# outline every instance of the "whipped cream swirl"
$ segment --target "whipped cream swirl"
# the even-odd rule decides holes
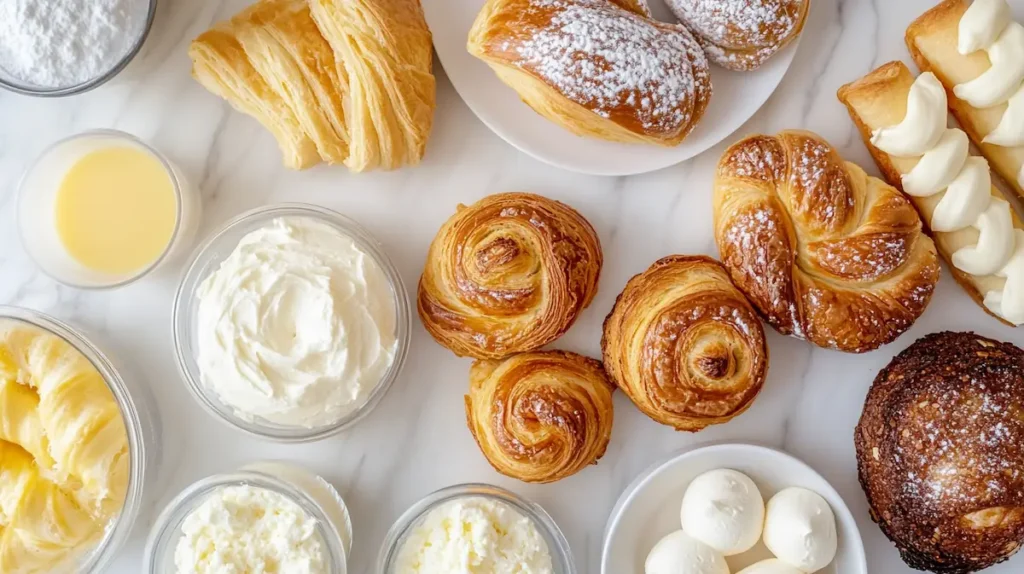
[[[929,197],[943,193],[933,211],[929,225],[935,232],[951,232],[970,227],[977,228],[979,235],[977,243],[960,249],[952,254],[952,264],[961,271],[976,276],[996,275],[1007,279],[1002,290],[985,293],[985,306],[997,315],[1016,325],[1024,324],[1024,231],[1015,230],[1010,206],[1005,200],[992,196],[991,174],[987,163],[982,157],[970,156],[968,136],[960,130],[947,128],[947,100],[943,84],[931,73],[925,73],[918,77],[909,92],[906,117],[899,125],[874,130],[871,143],[880,150],[897,157],[919,157],[919,163],[903,177],[903,190],[913,197]]]
[[[397,347],[395,294],[380,264],[340,229],[310,217],[279,218],[245,236],[219,267],[204,280],[198,291],[198,361],[203,385],[213,392],[243,420],[259,419],[285,426],[311,429],[332,424],[359,408],[385,376],[395,357]]]

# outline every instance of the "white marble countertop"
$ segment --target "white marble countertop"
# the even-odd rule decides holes
[[[154,397],[164,441],[148,446],[158,450],[163,463],[149,493],[150,509],[140,518],[134,536],[110,572],[117,574],[139,573],[143,543],[156,509],[192,481],[257,459],[282,458],[306,465],[333,480],[353,509],[355,546],[350,572],[374,574],[378,548],[389,526],[405,508],[431,491],[455,483],[482,481],[505,486],[544,505],[562,527],[572,546],[581,574],[597,574],[605,519],[623,488],[642,470],[672,452],[707,441],[754,441],[785,449],[814,466],[841,492],[859,521],[873,574],[911,573],[871,520],[857,479],[852,434],[867,390],[879,368],[916,338],[942,329],[969,330],[1022,345],[1024,337],[979,311],[945,270],[930,308],[909,333],[884,349],[862,356],[844,355],[770,333],[771,365],[767,387],[751,410],[731,423],[694,435],[678,433],[644,418],[619,392],[612,443],[600,464],[555,485],[529,486],[498,476],[482,457],[465,426],[462,396],[470,362],[441,349],[415,321],[411,353],[404,372],[377,410],[352,431],[315,444],[288,447],[249,438],[212,419],[190,396],[178,374],[171,346],[171,299],[182,267],[179,263],[130,287],[108,292],[84,292],[59,286],[36,270],[20,246],[15,225],[16,183],[26,164],[50,142],[88,128],[111,127],[135,133],[173,157],[202,192],[206,210],[202,234],[244,210],[271,202],[302,201],[329,206],[360,221],[382,241],[410,287],[416,284],[430,239],[456,206],[499,191],[531,190],[568,202],[588,217],[600,234],[607,260],[597,299],[558,346],[598,357],[601,322],[627,279],[660,257],[671,253],[715,253],[711,220],[711,178],[724,143],[691,161],[653,174],[623,178],[598,178],[567,173],[528,158],[499,139],[474,117],[439,71],[436,125],[423,165],[391,173],[351,175],[341,168],[318,168],[300,174],[283,170],[274,141],[262,128],[198,86],[190,77],[186,43],[214,22],[239,10],[248,1],[164,0],[144,57],[134,64],[133,77],[82,96],[54,101],[0,93],[0,302],[46,311],[94,334],[106,352],[116,357],[135,386],[147,388]],[[903,44],[904,27],[934,0],[816,0],[799,54],[777,93],[739,133],[803,127],[821,133],[851,159],[878,173],[835,94],[839,86],[894,58],[909,60]],[[989,571],[994,574],[1022,571],[1024,556]]]

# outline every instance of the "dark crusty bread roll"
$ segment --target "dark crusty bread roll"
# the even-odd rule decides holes
[[[872,517],[899,549],[904,560],[914,568],[938,573],[963,574],[987,568],[1012,556],[1024,543],[1024,350],[969,333],[942,332],[924,337],[897,356],[877,377],[871,389],[855,437],[860,479],[871,509]]]

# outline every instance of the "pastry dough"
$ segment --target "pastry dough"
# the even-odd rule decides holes
[[[748,71],[756,69],[800,34],[808,14],[811,0],[667,0],[667,4],[680,20],[694,35],[712,62],[725,68],[738,71]]]
[[[979,571],[1009,558],[1024,545],[1024,423],[1024,350],[970,333],[941,332],[923,337],[898,355],[878,375],[870,389],[855,435],[859,475],[873,518],[912,568],[938,573],[963,574]]]
[[[839,92],[838,97],[846,106],[879,168],[889,182],[902,190],[902,176],[911,172],[920,158],[901,158],[889,155],[870,143],[873,130],[899,124],[907,114],[908,96],[916,78],[902,62],[891,62],[874,71],[863,78],[842,88]],[[963,248],[978,245],[979,231],[971,226],[951,232],[931,232],[939,252],[947,262],[954,277],[975,301],[985,310],[1002,321],[1003,319],[990,311],[984,304],[985,293],[1002,291],[1006,283],[1006,279],[993,275],[979,276],[966,273],[952,264],[952,255]],[[912,201],[926,223],[931,221],[942,194],[929,197],[911,197]],[[1024,226],[1015,212],[1011,211],[1012,222],[1015,229],[1024,230]],[[993,198],[1005,200],[1004,194],[995,186],[990,186]]]
[[[727,422],[747,410],[762,389],[768,369],[768,350],[760,321],[750,303],[734,285],[722,265],[708,257],[676,255],[664,258],[643,273],[632,278],[619,296],[611,313],[605,321],[602,345],[605,368],[611,378],[643,412],[656,421],[683,431],[700,431],[708,426]]]
[[[199,36],[190,47],[194,76],[210,91],[228,100],[234,107],[258,119],[277,139],[287,167],[302,170],[319,162],[342,163],[356,172],[377,168],[390,169],[418,163],[424,154],[435,105],[435,81],[432,72],[432,43],[419,0],[261,0],[232,19]]]
[[[894,340],[915,322],[929,302],[940,273],[934,244],[921,230],[921,220],[907,199],[883,181],[869,176],[855,164],[844,162],[828,143],[810,132],[787,131],[775,136],[756,135],[738,142],[726,151],[717,168],[714,199],[716,238],[723,262],[740,288],[772,326],[781,333],[805,338],[819,346],[849,352],[867,352]]]
[[[963,56],[958,50],[958,30],[960,21],[971,4],[970,0],[946,0],[914,21],[906,30],[906,42],[915,62],[923,72],[933,72],[947,88],[949,109],[960,125],[989,162],[993,170],[1008,183],[1018,196],[1024,197],[1020,174],[1024,164],[1024,145],[1004,146],[984,143],[986,137],[995,130],[1008,110],[1006,100],[989,107],[977,108],[957,96],[955,86],[977,79],[991,68],[989,54],[983,48]],[[1019,66],[1024,70],[1024,54],[1019,54],[1020,59]]]
[[[595,296],[603,260],[599,239],[591,225],[577,212],[565,204],[529,193],[507,193],[489,196],[470,206],[459,206],[457,213],[446,222],[430,246],[418,291],[418,311],[425,328],[439,343],[459,355],[485,359],[498,359],[516,353],[535,350],[555,340],[567,331]]]
[[[482,452],[499,473],[527,482],[550,483],[569,477],[600,459],[607,447],[612,431],[614,386],[608,379],[600,362],[570,352],[551,351],[519,354],[500,361],[486,360],[474,362],[470,372],[470,392],[465,398],[468,425]]]
[[[123,506],[128,486],[129,460],[127,432],[118,405],[96,368],[75,348],[57,336],[21,322],[0,320],[0,572],[15,574],[36,574],[64,571],[69,563],[93,547]]]
[[[468,52],[488,63],[502,81],[518,92],[523,100],[541,115],[578,135],[619,142],[677,146],[701,120],[712,92],[707,60],[694,38],[683,27],[649,20],[645,5],[635,0],[489,0],[477,18],[468,38]]]

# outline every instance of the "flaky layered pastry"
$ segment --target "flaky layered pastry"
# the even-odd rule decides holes
[[[605,368],[611,378],[639,409],[654,420],[682,431],[700,431],[708,426],[728,422],[748,409],[763,387],[768,369],[768,350],[760,321],[750,303],[734,285],[722,265],[708,257],[675,255],[661,259],[645,272],[632,278],[618,298],[604,325],[602,348]]]
[[[444,224],[431,244],[418,290],[418,311],[426,330],[442,345],[459,355],[483,359],[498,359],[516,353],[535,350],[553,341],[566,332],[596,295],[603,258],[599,238],[589,223],[577,212],[565,204],[529,193],[507,193],[489,196],[470,206],[459,206],[457,213]]]
[[[898,157],[887,153],[872,144],[872,134],[878,130],[900,125],[908,115],[908,100],[917,79],[901,61],[886,64],[859,80],[840,89],[838,97],[846,106],[873,158],[886,179],[893,185],[906,191],[905,180],[925,158],[922,157]],[[970,226],[949,230],[937,230],[932,226],[931,233],[939,252],[947,262],[951,273],[976,303],[996,318],[1010,325],[1014,325],[986,303],[986,297],[994,293],[1004,294],[1005,303],[1020,302],[1024,295],[1003,276],[995,273],[974,274],[959,268],[954,255],[966,249],[980,253],[1000,246],[995,233],[989,233],[983,249],[975,249],[981,244],[981,234],[978,228]],[[989,193],[987,204],[1006,204],[1005,216],[1011,232],[1019,238],[1024,232],[1024,225],[1016,213],[1006,202],[1006,197],[998,187],[989,183],[983,186]],[[931,225],[948,191],[942,191],[931,196],[909,196],[927,226]],[[973,201],[963,201],[963,192],[972,186],[962,185],[959,193],[946,202],[954,207],[946,212],[963,213],[974,210]],[[966,137],[961,135],[964,153],[970,156],[961,164],[982,160],[968,151]],[[940,166],[925,164],[928,173],[934,174],[942,171],[949,161],[942,161]],[[980,165],[978,178],[989,177],[988,166]],[[944,112],[935,110],[940,122],[944,120]],[[956,129],[945,129],[946,134],[955,135]],[[1010,254],[1010,261],[1019,259]]]
[[[468,38],[468,52],[487,63],[503,81],[539,114],[576,134],[617,142],[672,146],[680,144],[702,118],[712,92],[707,60],[696,41],[684,27],[651,20],[645,4],[640,0],[489,0],[477,18]]]
[[[942,574],[969,574],[1009,558],[1024,545],[1024,396],[1024,350],[969,333],[942,332],[926,336],[902,352],[879,373],[870,390],[855,435],[860,481],[869,501],[871,515],[889,539],[895,543],[905,561],[914,568]]]
[[[725,68],[738,71],[748,71],[756,69],[800,34],[808,14],[811,0],[667,0],[668,5],[684,25],[692,32],[712,62]]]
[[[613,385],[607,377],[600,362],[574,353],[551,351],[519,354],[500,361],[490,360],[475,361],[470,372],[470,392],[465,398],[468,425],[483,454],[499,473],[527,482],[548,483],[564,479],[597,462],[605,452],[610,439],[613,421]]]
[[[212,92],[228,100],[235,108],[254,117],[275,135],[287,167],[301,170],[320,162],[343,163],[355,172],[378,168],[391,169],[420,162],[430,132],[435,101],[435,85],[432,70],[432,41],[418,0],[261,0],[230,20],[199,36],[189,48],[194,77]]]
[[[778,332],[808,339],[818,346],[850,352],[867,352],[892,341],[910,327],[927,307],[940,273],[934,243],[922,233],[921,220],[908,200],[897,190],[841,158],[827,142],[808,132],[788,131],[775,136],[758,135],[744,139],[728,149],[720,161],[716,175],[714,197],[716,240],[724,263],[737,285]]]

